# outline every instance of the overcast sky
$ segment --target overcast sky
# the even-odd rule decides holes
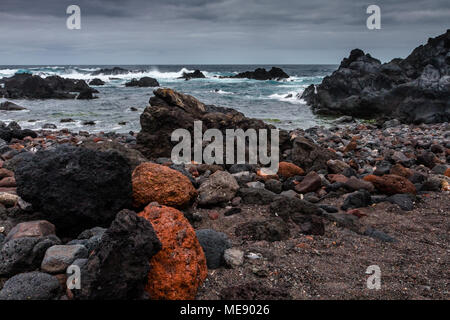
[[[336,64],[354,48],[358,47],[385,61],[398,57],[405,57],[415,47],[426,42],[429,37],[444,33],[450,26],[450,0],[379,0],[375,1],[339,0],[71,0],[0,0],[0,65],[21,64],[199,64],[299,64],[325,63]],[[66,9],[71,3],[81,7],[81,30],[68,30],[66,26]],[[381,7],[381,30],[368,30],[366,26],[367,8],[371,3]]]

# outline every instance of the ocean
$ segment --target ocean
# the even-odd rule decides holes
[[[125,87],[125,83],[133,78],[148,76],[157,79],[161,86],[173,89],[193,96],[207,104],[233,108],[249,117],[261,119],[282,129],[307,128],[318,125],[327,125],[329,120],[315,116],[297,95],[311,84],[320,84],[323,78],[337,69],[338,65],[156,65],[116,65],[133,71],[128,74],[120,75],[91,75],[102,68],[111,68],[115,66],[96,66],[0,66],[0,78],[9,77],[18,72],[29,72],[42,77],[57,75],[65,78],[89,80],[99,78],[107,83],[103,86],[92,86],[99,91],[95,100],[8,100],[28,109],[23,111],[0,111],[0,121],[9,122],[14,120],[24,128],[37,130],[47,123],[55,124],[59,129],[66,128],[72,131],[107,132],[114,131],[120,133],[140,130],[139,116],[147,105],[154,88],[143,88]],[[268,70],[273,66],[282,68],[291,77],[282,81],[261,81],[245,79],[220,79],[219,76],[228,76],[262,67]],[[185,72],[192,72],[197,69],[205,73],[206,79],[194,79],[187,81],[178,78]],[[70,118],[76,121],[71,123],[59,123],[63,118]],[[86,121],[96,121],[95,126],[82,125]],[[136,107],[138,111],[131,111],[129,107]],[[125,125],[118,124],[126,121]],[[0,99],[1,103],[7,99]]]

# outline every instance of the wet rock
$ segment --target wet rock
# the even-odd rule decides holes
[[[135,169],[132,175],[133,193],[133,199],[135,207],[142,207],[152,202],[157,202],[160,204],[176,207],[185,207],[191,203],[197,196],[197,192],[187,177],[177,171],[164,166],[147,162],[140,165]]]
[[[92,80],[89,83],[89,85],[96,86],[101,86],[105,85],[105,82],[100,79],[96,78]]]
[[[17,181],[17,192],[24,200],[32,204],[34,209],[42,212],[47,220],[55,225],[58,232],[62,234],[75,235],[84,230],[96,226],[105,226],[112,221],[119,210],[130,205],[130,200],[132,194],[130,168],[126,160],[115,152],[97,152],[81,148],[62,146],[53,150],[36,152],[31,161],[21,161],[15,173]]]
[[[202,247],[206,257],[207,265],[208,269],[216,269],[224,264],[224,251],[232,246],[227,236],[223,233],[219,232],[209,229],[196,230],[196,234],[199,242]]]
[[[0,110],[7,111],[16,111],[27,110],[26,108],[18,105],[14,103],[9,101],[4,101],[6,102],[0,103]]]
[[[148,280],[146,290],[151,299],[160,300],[169,300],[194,299],[196,295],[198,288],[206,278],[207,272],[206,259],[202,248],[191,225],[180,211],[169,207],[148,205],[139,215],[151,222],[162,245],[162,250],[150,260],[151,270],[148,276]]]
[[[57,126],[54,124],[48,123],[46,124],[45,124],[41,127],[44,129],[57,129]]]
[[[195,70],[195,71],[191,73],[183,72],[182,76],[179,78],[182,79],[188,80],[193,79],[201,79],[206,78],[204,74],[199,70]]]
[[[288,76],[282,69],[276,67],[272,67],[269,71],[263,68],[258,68],[254,71],[251,71],[240,73],[236,75],[229,77],[232,78],[245,78],[257,80],[278,80],[285,79],[289,78],[289,74]]]
[[[98,248],[90,255],[88,261],[82,266],[81,291],[73,290],[77,299],[89,299],[112,300],[135,299],[142,298],[150,267],[148,263],[161,248],[161,244],[150,222],[143,218],[137,216],[133,211],[123,210],[117,214],[115,219],[104,235]]]
[[[236,180],[230,173],[223,171],[217,171],[209,177],[205,182],[203,182],[198,190],[199,196],[199,204],[202,206],[208,206],[222,203],[226,203],[234,198],[239,188],[239,186]]]
[[[159,87],[160,85],[156,79],[149,77],[144,77],[139,80],[135,79],[133,79],[125,84],[126,87]]]
[[[4,284],[3,288],[0,292],[0,300],[58,300],[62,294],[62,288],[57,278],[48,274],[39,272],[31,272],[29,273],[22,273],[11,278]]]
[[[263,221],[252,221],[244,223],[236,227],[235,234],[237,236],[247,240],[256,241],[261,241],[263,240],[271,242],[284,240],[288,239],[290,235],[290,231],[286,223],[280,218],[274,218],[269,220]]]

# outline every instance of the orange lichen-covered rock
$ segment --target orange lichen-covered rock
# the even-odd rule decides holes
[[[133,197],[133,202],[136,207],[142,207],[152,202],[157,202],[160,204],[175,207],[185,207],[198,195],[196,190],[188,178],[179,172],[162,165],[151,163],[143,163],[134,170],[132,175]]]
[[[151,204],[138,215],[150,221],[158,237],[162,244],[162,250],[157,253],[150,261],[151,269],[148,276],[148,282],[145,289],[148,293],[151,299],[160,300],[191,300],[195,298],[198,288],[206,278],[207,274],[206,258],[193,228],[181,212],[173,208]]]
[[[364,180],[370,182],[380,191],[388,195],[400,194],[409,193],[414,194],[417,192],[415,186],[407,179],[403,177],[391,174],[387,175],[380,177],[373,175],[364,176]]]
[[[303,169],[294,164],[287,162],[280,162],[279,164],[278,175],[279,175],[285,178],[288,178],[299,175],[304,175],[305,173]]]

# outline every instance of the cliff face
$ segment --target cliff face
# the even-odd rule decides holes
[[[396,118],[405,123],[428,123],[445,122],[450,120],[450,29],[445,34],[429,39],[427,44],[419,46],[405,59],[395,59],[388,63],[381,64],[379,60],[373,58],[359,49],[353,50],[348,58],[343,59],[338,69],[331,76],[325,77],[322,83],[317,86],[312,85],[305,90],[301,98],[311,105],[314,112],[318,114],[337,115],[347,115],[365,118]]]

